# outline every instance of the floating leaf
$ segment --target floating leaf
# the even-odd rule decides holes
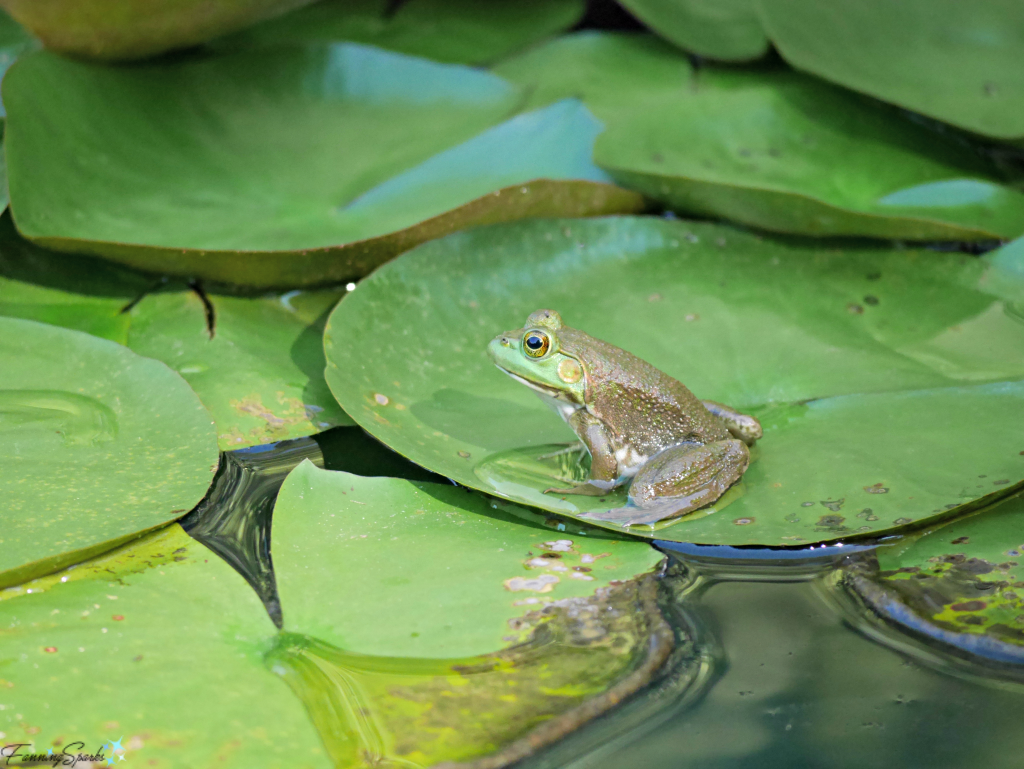
[[[462,66],[440,64],[353,44],[268,49],[116,69],[75,62],[42,52],[22,58],[3,81],[9,112],[6,147],[14,218],[22,235],[57,250],[97,254],[152,271],[263,287],[323,284],[360,275],[415,244],[469,225],[535,216],[595,214],[639,209],[641,196],[610,185],[589,158],[599,124],[579,103],[568,101],[509,119],[521,100],[515,87],[494,75]]]
[[[581,479],[588,472],[568,455],[548,456],[575,436],[530,391],[495,370],[484,351],[489,340],[543,306],[557,309],[566,323],[628,350],[687,384],[697,395],[749,410],[762,420],[766,433],[743,480],[714,506],[656,530],[632,527],[630,533],[711,544],[801,544],[891,530],[1003,493],[1024,479],[1021,437],[1001,427],[1024,413],[1024,361],[1012,351],[1024,348],[1024,321],[1014,306],[980,289],[989,268],[971,255],[840,244],[821,245],[764,238],[714,225],[642,217],[497,226],[458,234],[414,250],[374,273],[335,309],[326,329],[327,381],[348,415],[393,449],[426,467],[470,487],[572,517],[622,504],[622,490],[606,499],[545,494],[544,489]],[[964,480],[984,473],[1001,482],[983,490],[964,487]],[[371,361],[357,353],[350,339],[378,351]]]
[[[322,331],[326,316],[343,291],[295,292],[278,297],[244,298],[221,295],[206,295],[210,315],[200,296],[194,292],[160,293],[147,296],[134,307],[128,344],[135,352],[166,362],[190,384],[214,418],[221,447],[224,451],[318,433],[333,426],[353,424],[332,398],[323,377]]]
[[[861,235],[886,238],[972,240],[1014,237],[1024,232],[1024,194],[999,184],[994,168],[965,146],[909,120],[895,111],[798,73],[780,70],[746,71],[708,67],[692,73],[685,58],[646,36],[585,33],[559,39],[500,65],[496,71],[532,90],[532,105],[571,95],[581,97],[608,128],[595,143],[594,160],[619,182],[679,211],[724,218],[765,229],[808,235]]]
[[[0,315],[38,321],[85,332],[126,345],[130,318],[123,310],[155,284],[155,280],[97,259],[67,256],[41,248],[20,237],[15,230],[8,210],[0,218]]]
[[[1024,41],[1024,6],[1014,0],[984,0],[968,4],[952,0],[911,0],[896,3],[885,0],[824,4],[809,0],[758,0],[761,17],[768,33],[784,58],[794,66],[839,84],[984,135],[1005,139],[1024,138],[1024,75],[1018,63]]]
[[[1002,662],[1024,663],[1024,565],[1024,497],[1017,496],[992,508],[876,550],[877,561],[855,561],[846,571],[844,583],[875,611],[905,629],[981,657]],[[965,480],[965,485],[981,489],[992,484],[991,478],[983,475]]]
[[[468,0],[407,0],[396,6],[384,0],[323,0],[315,4],[216,42],[215,46],[234,47],[319,42],[356,42],[444,62],[471,64],[486,64],[577,24],[584,11],[583,0],[489,0],[485,3]]]
[[[769,44],[757,12],[756,0],[620,0],[621,4],[661,36],[684,49],[708,58],[731,61],[741,61],[759,58],[767,53]]]
[[[18,56],[38,48],[40,44],[6,13],[0,10],[0,79]],[[4,117],[6,113],[0,101],[0,117]]]
[[[647,682],[668,658],[673,637],[654,600],[657,582],[650,573],[663,556],[643,543],[608,536],[599,530],[575,524],[556,535],[539,523],[544,518],[457,487],[319,470],[307,460],[286,478],[275,507],[271,547],[286,633],[267,661],[301,696],[335,764],[352,765],[358,760],[433,765],[441,761],[464,761],[491,754],[488,765],[499,766],[519,758],[600,713]],[[680,676],[684,686],[694,678],[692,668]]]
[[[31,0],[0,0],[0,6],[41,40],[47,48],[77,57],[107,60],[139,59],[177,48],[192,46],[307,3],[312,0],[220,0],[212,5],[206,0],[116,0],[52,0],[42,3]]]
[[[263,666],[263,656],[275,631],[256,595],[221,559],[173,525],[104,556],[62,572],[0,593],[6,654],[3,677],[5,707],[0,713],[0,728],[5,734],[5,744],[26,743],[20,752],[59,753],[65,746],[81,741],[84,746],[66,748],[70,753],[103,751],[105,759],[155,767],[194,766],[252,767],[266,765],[322,767],[331,766],[299,703]]]
[[[11,585],[83,560],[184,515],[203,497],[217,468],[218,456],[215,435],[209,414],[181,378],[159,362],[138,356],[120,345],[79,332],[26,320],[0,317],[0,433],[0,497],[3,501],[0,530],[0,586]]]

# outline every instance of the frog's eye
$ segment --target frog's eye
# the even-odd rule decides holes
[[[550,338],[546,333],[539,331],[531,331],[525,335],[523,343],[524,352],[529,356],[535,358],[543,357],[547,353],[550,348]]]

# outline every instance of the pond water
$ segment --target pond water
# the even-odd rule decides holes
[[[667,617],[685,635],[695,639],[700,671],[679,686],[671,669],[647,690],[519,765],[531,769],[619,769],[623,767],[728,769],[787,767],[878,768],[1019,767],[1024,763],[1024,734],[1018,723],[1024,708],[1024,674],[1013,666],[990,663],[880,620],[847,592],[836,575],[844,559],[870,557],[872,545],[820,547],[798,552],[660,544],[673,562],[662,593]],[[259,592],[273,617],[279,612],[268,543],[274,500],[287,472],[307,457],[319,465],[368,475],[378,473],[419,480],[444,481],[383,448],[357,428],[338,428],[320,436],[228,453],[210,497],[182,522],[188,532],[229,561]]]

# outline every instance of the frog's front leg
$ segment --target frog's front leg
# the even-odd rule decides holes
[[[729,439],[702,445],[684,445],[667,448],[648,460],[634,479],[629,492],[630,505],[600,513],[594,513],[586,516],[598,520],[611,521],[627,525],[640,523],[647,524],[688,513],[710,504],[722,496],[728,488],[740,478],[749,464],[749,450],[741,440]]]
[[[758,420],[721,403],[706,400],[701,403],[715,416],[721,421],[732,436],[744,442],[747,446],[751,446],[762,437],[762,429]]]
[[[617,485],[617,460],[605,427],[598,419],[582,408],[574,412],[567,421],[591,455],[590,481],[569,489],[547,488],[544,493],[553,493],[596,496],[603,496]]]

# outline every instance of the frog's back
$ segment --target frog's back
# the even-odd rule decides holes
[[[729,437],[726,428],[683,384],[643,360],[620,348],[592,337],[578,330],[564,327],[559,332],[560,343],[565,352],[581,358],[593,393],[588,398],[595,415],[611,426],[640,452],[650,455],[665,447],[687,441],[705,444]]]

